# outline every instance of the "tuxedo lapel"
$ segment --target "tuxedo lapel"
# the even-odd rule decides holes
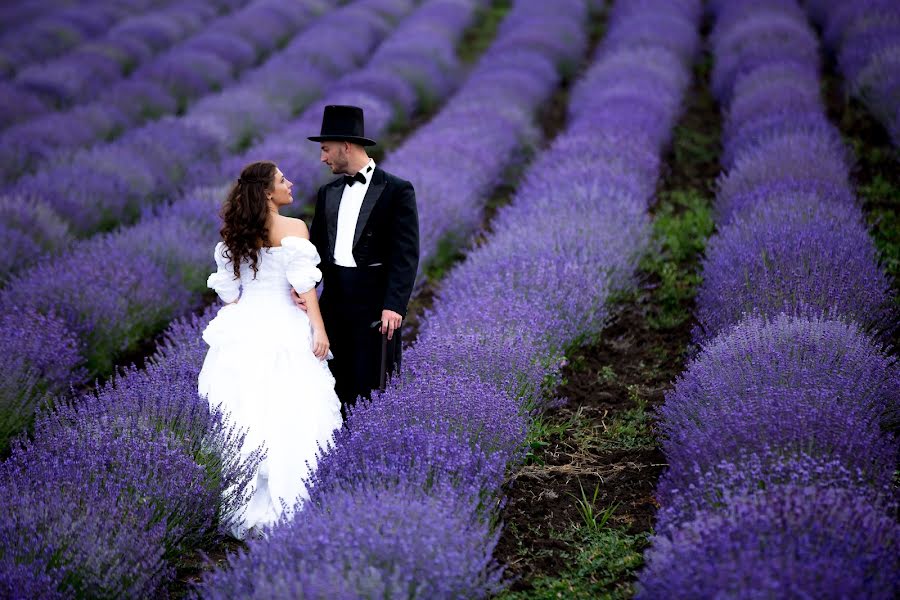
[[[330,185],[326,190],[326,205],[325,205],[327,229],[327,237],[329,250],[328,263],[333,260],[337,235],[337,225],[339,209],[341,201],[343,189],[343,185]]]
[[[352,247],[355,248],[360,238],[371,213],[374,207],[386,186],[386,180],[380,168],[376,167],[372,180],[367,190],[362,203],[357,221],[353,239],[353,243]]]

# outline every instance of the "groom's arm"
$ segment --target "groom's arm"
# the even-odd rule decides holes
[[[390,243],[391,247],[387,286],[383,308],[405,317],[410,296],[414,285],[419,259],[419,226],[414,187],[408,182],[400,180],[400,187],[396,194],[396,206],[391,225]]]

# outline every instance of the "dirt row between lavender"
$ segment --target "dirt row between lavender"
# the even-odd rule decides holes
[[[595,342],[572,351],[559,395],[569,400],[564,406],[550,411],[537,423],[530,459],[507,483],[507,503],[501,515],[505,528],[495,553],[514,582],[501,598],[621,598],[633,596],[633,579],[640,566],[657,507],[653,494],[665,461],[652,430],[652,413],[683,366],[689,348],[694,292],[698,279],[698,261],[706,238],[712,231],[710,208],[719,167],[720,114],[708,88],[710,59],[704,54],[695,70],[695,81],[685,101],[686,110],[675,132],[653,209],[654,235],[662,247],[642,262],[637,291],[614,302],[612,319]]]

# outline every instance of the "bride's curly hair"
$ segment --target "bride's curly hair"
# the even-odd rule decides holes
[[[259,251],[268,242],[269,232],[267,225],[268,207],[266,192],[272,189],[277,166],[273,161],[260,161],[247,165],[242,171],[239,178],[230,190],[222,210],[223,225],[220,232],[227,249],[227,255],[231,260],[236,278],[240,278],[240,265],[245,261],[249,262],[255,277],[258,270]]]

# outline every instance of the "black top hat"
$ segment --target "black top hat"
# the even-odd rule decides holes
[[[364,119],[362,107],[343,105],[325,105],[324,110],[321,131],[321,135],[308,137],[309,140],[318,142],[325,141],[346,141],[366,146],[376,145],[376,141],[364,137]]]

